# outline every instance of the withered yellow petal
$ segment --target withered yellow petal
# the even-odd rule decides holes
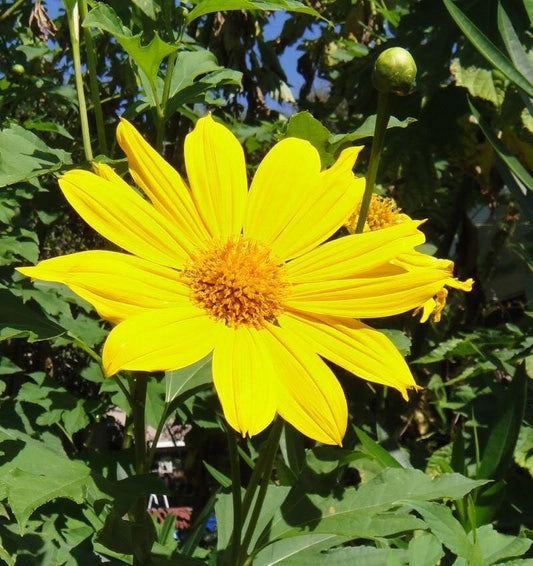
[[[422,269],[417,271],[388,276],[346,279],[342,280],[310,283],[301,283],[292,285],[290,294],[284,302],[289,308],[305,312],[353,318],[375,318],[399,314],[417,307],[433,296],[443,285],[446,279],[441,270]]]
[[[200,245],[208,240],[208,232],[200,217],[192,199],[190,192],[178,172],[144,140],[142,136],[131,123],[122,119],[117,129],[117,137],[119,144],[127,156],[131,174],[134,180],[150,199],[156,209],[182,233],[184,239],[188,239],[192,245]]]
[[[361,178],[355,178],[352,171],[356,159],[362,147],[352,147],[344,150],[334,165],[330,169],[320,172],[317,183],[306,186],[300,185],[286,188],[286,193],[303,189],[302,200],[298,207],[291,211],[291,216],[285,227],[278,235],[273,245],[279,256],[285,259],[297,257],[314,248],[323,242],[338,230],[350,216],[359,194],[364,190],[365,180]],[[283,207],[282,203],[277,204],[272,203],[271,206]]]
[[[287,268],[288,277],[292,283],[307,283],[358,277],[387,264],[393,259],[424,242],[424,234],[418,230],[419,222],[411,221],[376,231],[350,235],[328,242],[288,263]]]
[[[314,315],[287,312],[278,319],[281,326],[289,329],[299,336],[320,355],[360,377],[370,381],[398,389],[407,400],[407,389],[417,387],[412,375],[405,361],[396,347],[384,334],[356,320],[320,315]]]
[[[192,194],[198,210],[211,236],[215,238],[222,238],[239,235],[242,229],[247,197],[247,180],[244,153],[240,143],[230,130],[214,121],[209,115],[198,120],[194,129],[186,138],[184,148],[187,174]]]
[[[218,340],[214,350],[212,366],[214,384],[216,389],[227,421],[232,427],[243,435],[256,435],[271,423],[275,415],[275,369],[264,343],[267,330],[242,326],[237,328],[224,327],[218,336]]]
[[[146,310],[188,304],[190,291],[181,281],[180,272],[131,255],[108,251],[85,251],[41,261],[34,267],[19,268],[18,271],[31,278],[62,283],[93,305],[102,318],[117,322]]]
[[[251,183],[244,225],[244,235],[270,246],[274,256],[284,259],[290,258],[290,252],[283,234],[294,220],[310,195],[315,191],[320,179],[320,158],[318,152],[309,142],[295,138],[286,138],[275,145],[267,154],[260,164]]]
[[[275,367],[277,413],[301,432],[311,438],[324,443],[341,445],[347,424],[347,406],[343,390],[333,373],[304,340],[291,330],[273,325],[268,325],[269,335],[265,335],[264,343]]]
[[[189,256],[183,241],[177,240],[174,227],[146,201],[132,189],[125,184],[111,182],[91,172],[80,170],[71,170],[59,180],[60,188],[71,205],[86,222],[103,236],[124,249],[148,260],[172,267],[181,267]]]
[[[148,311],[129,318],[117,325],[110,333],[104,345],[103,354],[103,364],[106,375],[110,376],[121,370],[152,371],[168,371],[183,368],[203,358],[212,351],[217,341],[217,336],[220,325],[207,316],[202,310],[190,304],[185,306]]]

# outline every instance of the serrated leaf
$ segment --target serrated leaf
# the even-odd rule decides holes
[[[455,59],[452,64],[450,70],[455,79],[456,86],[466,88],[473,97],[482,99],[490,102],[498,107],[502,104],[504,97],[506,91],[502,88],[498,88],[494,79],[492,70],[473,66],[463,67],[458,59]]]
[[[357,490],[347,488],[342,498],[326,498],[308,493],[296,487],[287,499],[286,508],[279,511],[271,523],[271,539],[291,536],[305,528],[312,528],[315,533],[329,533],[338,535],[367,537],[384,536],[405,530],[421,528],[414,517],[389,514],[383,515],[391,510],[408,504],[412,501],[429,501],[444,498],[459,499],[474,489],[487,483],[470,479],[458,474],[445,474],[433,479],[419,470],[398,468],[388,468],[370,481],[361,485]],[[311,507],[314,513],[308,512]]]
[[[315,10],[296,0],[272,0],[268,1],[258,0],[201,0],[187,16],[187,24],[197,18],[207,14],[219,11],[240,10],[251,10],[270,11],[285,10],[308,14],[323,19],[321,15]]]
[[[133,36],[130,30],[124,26],[116,13],[111,6],[102,3],[98,3],[88,14],[83,23],[83,27],[94,27],[106,31],[114,36],[120,44],[148,79],[153,89],[156,89],[156,81],[158,70],[163,59],[178,49],[178,46],[169,44],[164,41],[156,34],[149,44],[143,45],[141,39],[142,34]]]

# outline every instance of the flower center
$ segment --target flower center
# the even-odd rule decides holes
[[[401,212],[401,208],[399,208],[393,198],[373,194],[370,203],[366,223],[370,231],[378,230],[401,223],[408,217]],[[347,223],[348,227],[355,231],[360,209],[359,207],[350,218]]]
[[[241,236],[223,243],[216,243],[208,249],[200,253],[184,271],[186,281],[192,290],[191,299],[211,316],[224,321],[227,326],[234,327],[244,325],[259,328],[272,321],[282,310],[282,302],[288,286],[284,266],[273,259],[268,248],[264,245]]]

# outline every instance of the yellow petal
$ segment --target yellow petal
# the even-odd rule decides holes
[[[380,230],[342,237],[324,244],[288,263],[287,272],[289,280],[293,283],[306,283],[357,277],[386,264],[393,259],[425,241],[423,233],[417,229],[420,223],[416,221],[411,221]]]
[[[184,149],[187,173],[193,197],[199,212],[212,237],[223,238],[230,236],[237,236],[241,233],[246,205],[247,193],[247,180],[244,153],[240,143],[230,130],[214,121],[209,115],[198,120],[193,131],[186,137]]]
[[[275,145],[267,154],[260,164],[253,179],[250,190],[244,226],[244,235],[260,241],[271,247],[274,256],[284,259],[288,258],[285,241],[283,233],[291,223],[311,194],[315,192],[320,179],[320,158],[318,152],[309,142],[294,138],[286,138]]]
[[[41,261],[36,267],[19,268],[18,271],[34,279],[63,283],[94,306],[101,317],[117,322],[149,309],[157,309],[189,303],[190,290],[182,283],[179,272],[134,256],[108,251],[86,251]]]
[[[72,170],[64,175],[59,181],[60,187],[70,204],[89,225],[109,240],[128,251],[151,261],[174,267],[181,267],[189,256],[183,242],[176,239],[174,227],[146,201],[131,188],[124,183],[115,183],[90,172],[81,170]]]
[[[437,293],[447,279],[441,270],[421,269],[416,271],[396,275],[321,282],[296,284],[291,287],[291,294],[285,301],[286,306],[304,312],[354,318],[369,318],[389,316],[402,313],[417,307]]]
[[[364,191],[365,180],[361,178],[355,178],[351,170],[362,147],[352,147],[343,151],[335,164],[329,169],[321,172],[317,184],[303,187],[302,201],[298,208],[292,211],[292,216],[287,224],[277,237],[273,244],[278,256],[284,259],[294,258],[314,248],[331,236],[347,221],[360,194]],[[286,193],[299,189],[299,186],[286,188]]]
[[[275,370],[264,344],[264,337],[266,330],[241,326],[237,328],[224,327],[220,333],[218,341],[214,349],[212,367],[214,384],[221,402],[225,417],[230,425],[244,436],[258,434],[271,423],[275,415]]]
[[[320,355],[364,379],[398,389],[407,400],[407,389],[417,387],[410,371],[405,361],[393,343],[382,333],[356,320],[334,317],[293,313],[286,313],[278,318],[281,327],[289,329],[299,336]]]
[[[103,354],[103,364],[106,375],[110,376],[121,370],[152,371],[168,371],[183,368],[203,358],[213,350],[220,325],[207,316],[203,310],[190,304],[186,306],[148,311],[127,319],[116,326],[110,333],[104,345]]]
[[[309,437],[324,443],[341,445],[347,424],[347,407],[344,393],[336,377],[327,366],[297,334],[287,329],[269,325],[268,329],[269,335],[265,342],[274,365],[277,379],[276,383],[277,411],[286,420],[301,432]]]
[[[156,209],[179,229],[182,234],[194,245],[200,245],[208,240],[208,233],[194,205],[190,192],[178,172],[160,155],[148,144],[132,124],[122,119],[117,129],[117,137],[119,144],[127,156],[132,177],[139,186],[148,196]]]

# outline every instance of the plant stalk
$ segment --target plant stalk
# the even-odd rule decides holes
[[[135,460],[136,475],[143,475],[147,473],[147,463],[145,409],[147,386],[147,379],[143,376],[137,376],[130,379],[131,394],[133,402],[132,407]],[[153,524],[147,510],[147,501],[145,495],[140,495],[133,505],[131,511],[133,551],[133,566],[148,566],[150,562],[150,553],[152,544],[151,535]]]
[[[230,565],[236,565],[240,549],[242,528],[242,518],[241,481],[240,468],[240,462],[236,434],[228,425],[226,433],[228,443],[231,473],[232,483],[233,517],[233,530],[229,547]]]
[[[101,153],[107,155],[108,151],[103,114],[100,97],[96,66],[96,52],[90,28],[84,28],[84,36],[87,55],[87,66],[91,99],[94,110],[99,148]],[[81,18],[85,19],[88,13],[87,4],[87,0],[79,0]]]
[[[376,120],[369,164],[366,179],[366,184],[356,227],[355,233],[362,233],[365,225],[374,188],[383,148],[385,134],[390,116],[390,94],[381,92],[378,95],[378,104]]]
[[[78,3],[76,3],[71,11],[66,5],[66,10],[68,22],[73,58],[76,88],[77,92],[79,108],[80,119],[85,157],[87,161],[92,161],[93,155],[91,145],[86,103],[83,82],[83,77],[81,67],[79,27],[79,12]]]
[[[249,558],[247,550],[257,525],[266,495],[271,475],[279,445],[281,435],[283,428],[283,423],[281,419],[277,418],[273,424],[268,438],[262,447],[243,500],[242,513],[243,520],[246,521],[258,486],[259,488],[253,509],[251,513],[247,528],[240,547],[240,551],[236,566],[249,564]]]

